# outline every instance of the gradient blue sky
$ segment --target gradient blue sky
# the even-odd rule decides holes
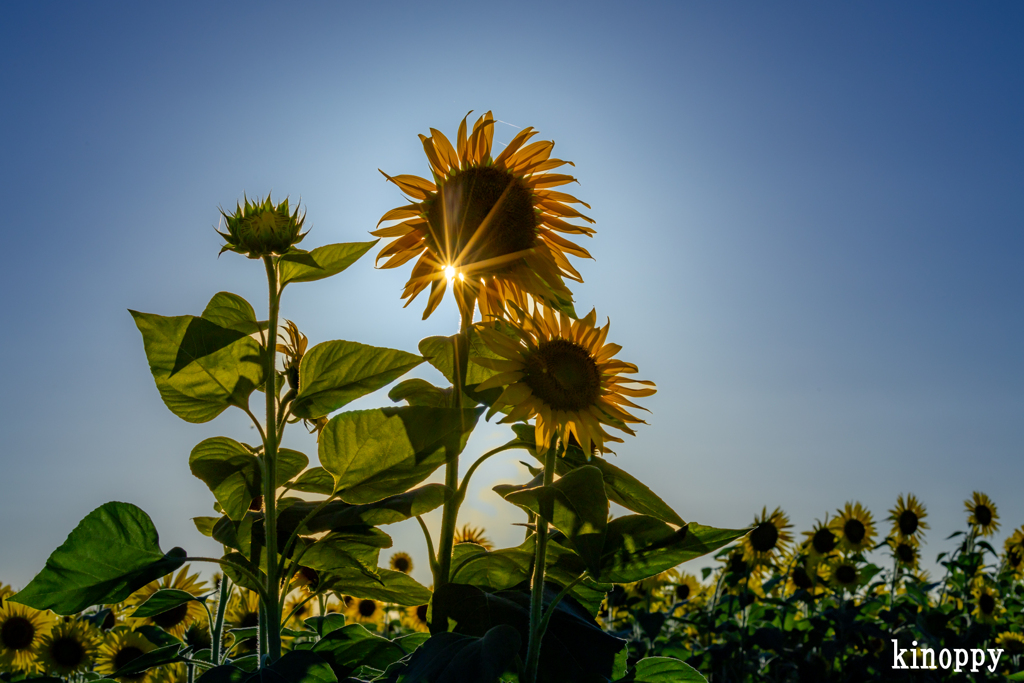
[[[180,544],[196,555],[213,550],[188,520],[210,513],[211,495],[188,471],[187,455],[197,441],[219,434],[253,441],[244,415],[228,413],[207,425],[186,425],[163,408],[128,308],[169,315],[198,314],[215,291],[230,290],[265,308],[262,267],[232,253],[218,259],[217,208],[271,190],[308,206],[309,245],[360,240],[402,196],[376,172],[427,174],[418,135],[435,126],[451,136],[466,111],[495,111],[499,143],[529,124],[557,143],[556,156],[576,162],[577,195],[592,204],[598,235],[586,244],[597,260],[578,263],[586,282],[574,288],[579,308],[612,317],[612,338],[658,387],[649,424],[619,449],[616,462],[650,484],[687,519],[724,527],[746,525],[763,505],[784,507],[800,531],[849,500],[860,500],[882,519],[900,492],[915,492],[929,507],[928,559],[947,547],[941,539],[964,524],[963,500],[978,488],[995,499],[1007,532],[1024,522],[1024,306],[1024,4],[1007,2],[718,3],[568,4],[250,3],[30,3],[0,5],[0,189],[3,201],[4,378],[0,386],[0,582],[26,584],[84,514],[110,499],[134,502],[152,514],[166,548]],[[334,280],[288,288],[283,311],[316,342],[339,338],[409,350],[424,336],[454,333],[458,318],[449,299],[428,322],[419,321],[423,301],[403,310],[398,296],[408,270],[376,271],[368,257]],[[518,516],[489,486],[523,477],[514,454],[483,467],[463,515],[504,546],[519,542]],[[391,526],[397,549],[413,552],[427,581],[422,542],[414,525]],[[507,428],[484,424],[473,437],[471,452],[506,439]],[[314,441],[293,428],[290,445],[315,453]],[[390,404],[383,391],[352,407]]]

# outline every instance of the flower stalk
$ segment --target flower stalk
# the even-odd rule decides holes
[[[264,358],[266,413],[264,448],[261,458],[262,470],[267,563],[266,584],[266,602],[260,614],[266,616],[266,623],[261,625],[261,637],[265,631],[267,651],[272,662],[281,657],[281,637],[280,580],[278,574],[277,512],[276,503],[277,457],[279,445],[276,352],[281,290],[278,282],[277,259],[270,255],[263,257],[268,279],[269,309],[266,352]]]
[[[531,587],[531,599],[529,629],[529,638],[525,668],[525,683],[536,683],[541,645],[548,621],[544,618],[543,599],[545,583],[546,551],[548,536],[548,524],[542,513],[536,517],[536,540],[534,568]],[[554,446],[549,446],[546,451],[543,474],[543,487],[549,487],[553,484],[556,461],[558,454]],[[541,506],[546,504],[547,498],[541,497]]]

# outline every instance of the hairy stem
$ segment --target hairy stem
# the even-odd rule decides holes
[[[543,600],[546,563],[546,549],[548,537],[548,523],[544,518],[543,513],[536,517],[536,550],[531,590],[531,602],[529,626],[529,638],[526,663],[526,683],[536,683],[541,644],[547,622],[543,614]],[[543,476],[543,486],[548,487],[553,483],[556,460],[558,454],[553,443],[546,449]],[[542,497],[540,505],[546,504]]]
[[[267,255],[264,259],[268,282],[269,300],[269,310],[266,353],[264,359],[264,366],[266,406],[266,435],[264,441],[263,459],[265,464],[263,481],[264,497],[264,517],[266,541],[267,565],[266,587],[267,597],[265,608],[266,623],[261,625],[261,634],[266,631],[267,652],[273,662],[281,657],[281,632],[280,585],[278,567],[278,555],[276,489],[277,459],[279,443],[278,435],[276,350],[279,319],[280,291],[275,257]]]
[[[232,586],[230,579],[225,573],[221,578],[216,618],[211,627],[211,661],[215,667],[220,664],[221,648],[223,639],[222,634],[227,604],[230,599]]]

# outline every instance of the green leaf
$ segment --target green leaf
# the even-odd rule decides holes
[[[8,599],[41,610],[49,609],[60,615],[72,615],[94,605],[118,603],[146,584],[160,578],[182,566],[187,554],[182,548],[175,548],[165,554],[160,551],[158,534],[149,516],[135,505],[111,501],[88,514],[70,534],[65,542],[50,555],[43,570],[20,592]]]
[[[191,316],[166,317],[130,311],[143,337],[146,354],[158,389],[167,407],[178,416],[189,422],[202,423],[213,419],[231,405],[246,407],[251,392],[263,383],[261,348],[255,340],[238,331],[221,327],[208,320]]]
[[[213,537],[214,529],[216,524],[222,518],[214,517],[203,516],[193,518],[191,519],[199,532],[208,537]]]
[[[299,392],[291,404],[291,411],[296,417],[311,419],[325,416],[354,400],[387,385],[424,361],[422,357],[399,350],[375,347],[349,341],[329,341],[317,345],[304,354],[299,367]]]
[[[596,578],[609,583],[629,583],[648,578],[682,563],[716,550],[748,533],[750,529],[726,530],[703,526],[692,522],[676,530],[658,519],[643,515],[630,515],[613,519],[607,526],[605,545],[602,554],[600,571]]]
[[[322,637],[345,626],[346,622],[344,615],[333,613],[328,613],[327,615],[307,618],[303,622],[307,627],[316,632]]]
[[[592,576],[599,576],[609,511],[608,499],[605,493],[602,474],[598,468],[588,466],[571,471],[550,486],[529,488],[508,493],[505,499],[538,515],[561,531],[586,564]]]
[[[520,651],[523,642],[519,632],[514,628],[507,625],[496,625],[479,638],[455,633],[439,633],[432,636],[414,653],[401,677],[402,683],[497,683],[504,672],[514,667],[516,654]]]
[[[411,577],[401,572],[378,567],[376,571],[379,576],[375,579],[360,572],[352,570],[330,572],[321,582],[321,588],[341,592],[351,597],[371,599],[403,606],[419,606],[429,602],[432,595],[431,591]]]
[[[669,657],[648,657],[638,661],[636,667],[625,676],[619,679],[614,683],[707,683],[706,679],[693,667],[677,659]]]
[[[197,683],[242,683],[252,674],[236,666],[230,665],[222,665],[211,668],[196,679]]]
[[[393,402],[407,401],[409,405],[440,407],[451,407],[451,389],[441,389],[422,379],[412,378],[401,382],[391,389],[388,396]]]
[[[285,654],[281,658],[267,666],[259,669],[245,680],[249,683],[337,683],[338,679],[327,662],[314,652],[307,650],[294,650]]]
[[[300,476],[289,484],[288,487],[293,490],[324,495],[330,495],[334,490],[334,478],[323,467],[314,467],[302,472]]]
[[[335,477],[335,490],[345,502],[354,504],[369,503],[403,492],[427,478],[434,470],[461,452],[483,409],[463,410],[408,406],[404,407],[348,412],[335,416],[322,431],[319,442],[319,457],[324,468]]]
[[[330,277],[346,269],[376,245],[379,240],[361,243],[341,243],[322,246],[305,253],[286,254],[280,258],[280,282],[282,287],[292,282],[310,282]]]
[[[159,589],[130,615],[134,618],[152,617],[161,614],[181,605],[193,601],[202,603],[204,601],[188,592],[176,589]]]
[[[201,317],[223,328],[236,331],[246,335],[254,334],[268,327],[268,322],[259,323],[253,308],[243,297],[229,292],[218,292],[209,302]]]
[[[127,677],[141,673],[155,667],[182,660],[181,653],[185,646],[179,643],[158,648],[133,659],[112,674],[111,678]]]
[[[376,580],[376,572],[380,549],[392,547],[392,539],[385,533],[373,527],[351,527],[344,530],[334,532],[316,541],[307,547],[302,559],[303,564],[319,571],[334,572],[346,569],[367,569],[370,573],[370,578]]]
[[[356,526],[378,526],[400,522],[426,513],[439,507],[452,495],[452,490],[441,484],[430,484],[373,503],[358,505],[352,505],[339,501],[331,501],[305,523],[299,532],[303,534],[318,533]],[[314,501],[301,501],[283,510],[279,518],[279,536],[287,538],[305,518],[322,504]]]
[[[276,483],[277,487],[285,486],[288,482],[305,470],[309,463],[309,458],[304,453],[290,449],[280,447],[278,451],[277,462]]]
[[[352,624],[331,632],[319,641],[312,650],[330,665],[336,676],[340,679],[348,676],[361,666],[368,666],[382,670],[407,654],[401,647],[388,639],[371,632],[360,624]]]
[[[258,458],[245,445],[226,437],[213,437],[203,441],[194,447],[189,458],[189,465],[191,473],[206,484],[227,516],[234,520],[240,520],[248,509],[253,500],[262,494],[261,477]]]

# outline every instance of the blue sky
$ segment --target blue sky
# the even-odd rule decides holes
[[[850,500],[860,500],[881,520],[900,493],[914,492],[929,508],[928,558],[947,548],[941,539],[965,525],[962,501],[977,489],[991,495],[1008,531],[1024,522],[1024,353],[1024,7],[1017,3],[645,3],[627,12],[613,4],[310,4],[5,3],[0,9],[0,117],[6,331],[2,339],[0,486],[0,581],[23,586],[83,516],[109,499],[136,502],[153,516],[166,548],[181,544],[195,554],[212,550],[188,519],[209,513],[212,498],[186,466],[192,445],[212,435],[254,438],[240,413],[197,426],[180,422],[160,403],[128,308],[169,315],[198,314],[213,293],[229,289],[265,307],[262,267],[232,253],[218,258],[217,207],[267,192],[302,200],[313,228],[306,245],[365,240],[381,215],[403,199],[377,172],[427,174],[418,135],[435,126],[451,136],[467,111],[495,111],[498,143],[529,124],[557,143],[556,156],[576,162],[577,196],[591,204],[598,234],[586,243],[596,260],[577,263],[586,283],[574,287],[578,308],[612,318],[612,338],[658,387],[648,425],[619,449],[616,463],[650,484],[688,520],[724,527],[745,525],[764,505],[786,509],[799,532]],[[458,320],[450,300],[425,323],[420,300],[404,311],[398,296],[408,269],[377,271],[368,257],[334,280],[289,288],[283,310],[315,343],[340,338],[413,351],[421,337],[454,333]],[[519,542],[518,516],[489,487],[524,475],[514,455],[483,467],[463,515],[504,546]],[[416,527],[391,527],[397,548],[420,558],[419,578],[428,576]],[[506,428],[485,424],[473,438],[471,453],[506,439]],[[290,443],[313,455],[315,444],[296,429]],[[352,407],[388,404],[383,391]]]

